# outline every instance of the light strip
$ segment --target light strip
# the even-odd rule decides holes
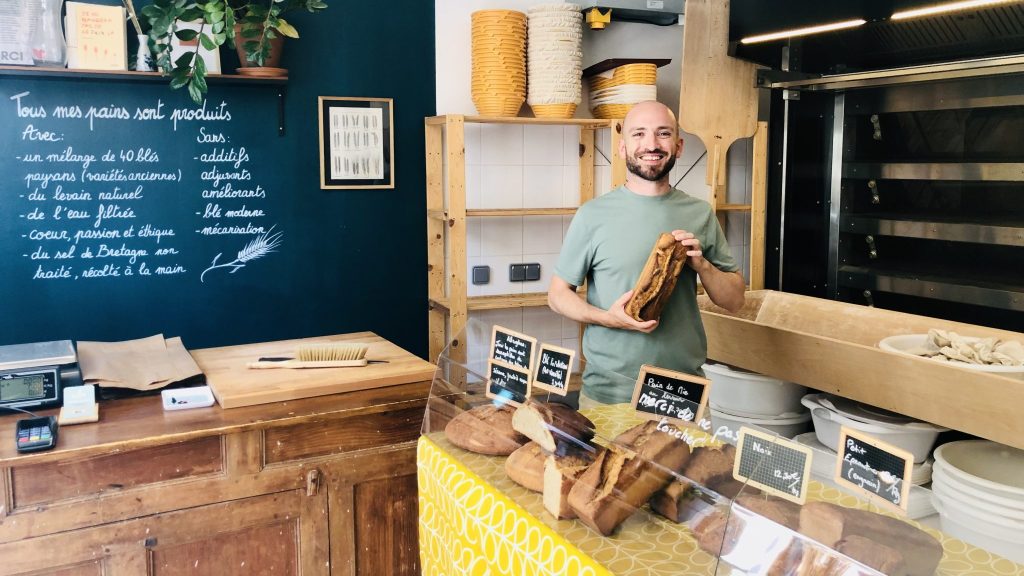
[[[892,20],[902,20],[926,16],[930,16],[948,12],[978,8],[1019,1],[1020,0],[963,0],[959,1],[922,7],[893,13],[891,17]]]
[[[749,44],[765,42],[788,38],[805,36],[820,33],[857,27],[867,22],[863,19],[850,20],[783,31],[747,37],[740,40],[741,44]]]

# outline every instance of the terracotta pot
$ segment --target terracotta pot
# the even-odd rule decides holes
[[[270,40],[270,49],[268,57],[264,61],[263,67],[279,67],[280,62],[283,49],[284,37],[277,33],[276,37]],[[245,53],[244,44],[247,41],[258,39],[258,37],[252,38],[244,38],[241,34],[241,24],[236,23],[234,27],[236,49],[241,66],[246,68],[257,67],[256,63],[248,61]]]

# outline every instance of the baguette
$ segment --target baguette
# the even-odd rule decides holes
[[[458,447],[478,454],[508,456],[529,440],[514,430],[511,423],[513,411],[509,405],[496,406],[492,404],[484,404],[463,412],[452,419],[445,427],[445,435],[449,442]]]
[[[667,484],[671,476],[669,470],[676,471],[682,468],[690,454],[689,445],[657,429],[657,422],[648,421],[629,430],[617,437],[610,448],[601,452],[595,460],[579,477],[569,492],[568,502],[580,520],[596,531],[606,536],[612,534],[618,526],[655,493]]]
[[[543,403],[530,399],[515,410],[512,419],[512,428],[537,443],[541,448],[550,453],[558,452],[560,444],[576,448],[590,448],[590,441],[594,438],[595,428],[593,422],[568,405],[555,402]]]
[[[670,234],[662,233],[657,240],[634,287],[632,296],[625,306],[625,313],[637,321],[647,321],[659,318],[675,287],[678,277],[686,260],[686,248]]]

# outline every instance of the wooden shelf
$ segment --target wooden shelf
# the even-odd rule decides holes
[[[528,216],[563,215],[572,215],[576,213],[577,208],[572,207],[568,208],[534,208],[512,209],[466,209],[467,216],[476,217]]]
[[[516,308],[541,307],[547,306],[547,292],[533,293],[467,297],[467,310],[471,311]],[[431,304],[449,310],[450,304],[448,298],[434,298],[429,300]],[[586,296],[586,290],[581,290],[576,293],[584,300]]]
[[[609,128],[615,120],[602,119],[574,118],[563,119],[557,118],[511,117],[493,117],[464,115],[442,115],[425,118],[425,123],[429,125],[438,125],[445,124],[449,117],[461,117],[465,123],[507,124],[540,125],[572,125],[599,128]]]
[[[149,82],[169,82],[169,77],[157,72],[92,70],[25,66],[0,65],[0,76],[31,76],[43,78],[64,78],[110,80],[125,80]],[[288,76],[272,77],[259,77],[236,74],[207,74],[207,82],[220,83],[232,83],[256,85],[279,84],[285,84],[288,80]]]
[[[749,211],[753,210],[750,204],[720,204],[715,207],[716,212],[731,211],[740,212]]]

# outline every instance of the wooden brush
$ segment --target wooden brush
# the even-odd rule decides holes
[[[354,367],[365,366],[369,363],[365,356],[370,346],[363,343],[353,343],[339,342],[335,343],[312,344],[300,346],[296,351],[296,357],[265,357],[256,362],[247,363],[248,368],[257,369],[280,368],[321,368]]]

